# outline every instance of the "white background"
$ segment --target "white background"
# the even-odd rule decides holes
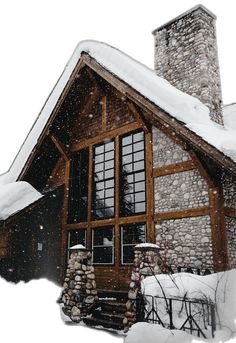
[[[1,46],[0,63],[0,173],[7,171],[15,156],[50,92],[63,70],[65,65],[79,41],[86,39],[92,39],[104,41],[122,50],[152,68],[153,64],[153,39],[151,31],[162,24],[197,4],[197,1],[189,0],[148,0],[144,1],[136,0],[92,0],[88,1],[70,0],[10,0],[6,1],[0,0],[0,42]],[[236,68],[234,64],[236,60],[235,37],[236,27],[235,16],[236,4],[235,0],[205,0],[201,2],[218,16],[217,25],[218,43],[224,102],[228,103],[236,100],[235,88]],[[84,336],[88,335],[88,331],[78,334],[78,342]],[[103,341],[98,334],[97,342]],[[32,337],[38,333],[32,331]],[[86,341],[90,342],[89,336]]]
[[[195,0],[145,0],[91,0],[87,1],[73,0],[10,0],[6,1],[0,0],[0,32],[1,36],[0,73],[0,174],[7,171],[15,156],[50,92],[62,72],[65,65],[79,41],[87,39],[92,39],[104,41],[120,49],[152,68],[153,64],[153,38],[151,31],[162,24],[197,4]],[[224,103],[232,102],[236,99],[234,82],[236,78],[236,68],[234,64],[236,59],[235,38],[236,27],[235,16],[236,4],[234,0],[221,1],[211,0],[205,0],[201,2],[218,16],[217,26],[219,53],[222,80]]]

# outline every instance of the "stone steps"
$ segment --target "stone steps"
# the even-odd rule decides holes
[[[117,330],[123,330],[124,326],[123,321],[125,317],[126,307],[127,296],[127,292],[122,291],[118,292],[114,291],[102,291],[98,291],[99,297],[96,308],[92,312],[91,317],[87,317],[83,319],[84,323],[90,326],[101,326],[105,328],[111,328]]]
[[[83,321],[86,325],[95,327],[98,326],[102,326],[102,327],[116,330],[120,330],[119,331],[124,329],[124,326],[125,325],[114,322],[109,321],[102,319],[100,319],[92,317],[86,317],[88,318],[84,318]]]

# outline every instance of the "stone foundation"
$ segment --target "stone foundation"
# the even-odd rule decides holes
[[[148,276],[156,275],[161,273],[161,261],[159,252],[160,248],[156,244],[142,243],[135,247],[134,255],[134,259],[133,270],[131,275],[130,288],[128,294],[128,300],[126,304],[127,309],[123,323],[126,327],[125,332],[135,322],[143,320],[137,316],[141,314],[137,310],[138,298],[141,293],[141,284],[142,280]]]
[[[87,315],[98,299],[96,285],[94,270],[91,260],[92,256],[91,252],[86,249],[75,249],[72,247],[71,253],[63,285],[62,297],[63,307],[63,311],[66,315],[70,317],[72,321],[77,322],[81,321],[81,317],[85,317]]]

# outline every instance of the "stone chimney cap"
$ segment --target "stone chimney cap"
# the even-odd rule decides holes
[[[197,5],[185,12],[176,17],[164,24],[152,31],[152,33],[154,36],[156,32],[161,30],[165,27],[180,19],[193,12],[199,9],[200,9],[205,12],[209,15],[215,20],[217,19],[216,15],[204,6],[201,4],[199,4]]]

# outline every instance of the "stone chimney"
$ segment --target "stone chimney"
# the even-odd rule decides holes
[[[209,107],[211,119],[219,124],[223,125],[222,107],[222,98],[218,56],[215,24],[216,16],[202,5],[198,5],[193,8],[153,31],[155,42],[155,70],[158,76],[163,77],[178,89],[191,95],[197,98],[203,103]]]

